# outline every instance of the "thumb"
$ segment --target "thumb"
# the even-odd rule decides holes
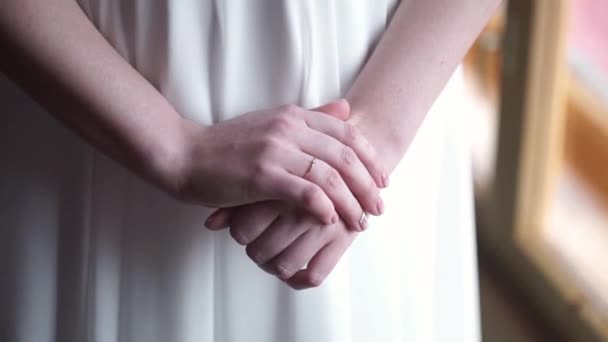
[[[324,113],[337,118],[345,122],[350,116],[350,105],[346,99],[340,98],[342,99],[335,100],[321,106],[312,109],[312,111],[315,111]]]

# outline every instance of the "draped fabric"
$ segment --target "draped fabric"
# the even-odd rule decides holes
[[[208,232],[203,226],[209,208],[179,203],[88,146],[44,112],[5,79],[0,79],[0,100],[6,107],[0,132],[0,341],[90,341],[103,342],[126,341],[225,342],[248,341],[479,341],[479,321],[470,166],[462,115],[459,111],[461,75],[457,72],[427,117],[411,147],[391,177],[391,187],[381,192],[386,206],[385,216],[370,218],[369,230],[359,236],[322,287],[296,292],[255,266],[227,232]],[[393,0],[269,0],[265,1],[229,0],[80,0],[83,11],[120,54],[154,85],[184,117],[209,125],[249,111],[290,103],[312,108],[346,93],[387,26],[397,2]]]

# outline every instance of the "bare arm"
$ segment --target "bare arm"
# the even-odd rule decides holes
[[[181,117],[161,94],[121,57],[90,22],[75,0],[1,0],[0,6],[0,69],[60,121],[97,148],[151,183],[182,200],[215,207],[238,205],[271,199],[284,200],[307,210],[324,222],[336,222],[339,214],[350,222],[353,227],[361,229],[359,219],[363,210],[377,214],[378,189],[374,184],[381,186],[383,170],[376,159],[374,151],[365,144],[357,144],[344,133],[357,129],[336,118],[325,116],[292,105],[252,112],[210,127],[197,124]],[[306,174],[314,155],[319,161],[314,173]],[[334,175],[329,183],[325,175]],[[351,152],[347,161],[345,151]]]
[[[501,0],[403,0],[397,9],[387,30],[367,63],[346,96],[352,107],[351,122],[358,127],[381,154],[386,167],[392,170],[404,154],[431,106],[479,33],[494,12]]]
[[[59,120],[90,143],[155,184],[168,189],[171,185],[165,183],[172,178],[167,176],[176,156],[180,138],[179,133],[180,117],[160,94],[112,48],[86,17],[76,2],[72,0],[1,0],[0,5],[0,47],[3,52],[0,58],[0,69]],[[162,135],[167,139],[156,139]]]
[[[470,46],[494,11],[500,0],[403,0],[374,52],[347,95],[352,108],[350,120],[376,148],[386,167],[392,170],[403,156],[415,135],[427,112]],[[277,252],[269,247],[268,241],[279,240],[284,231],[297,231],[308,223],[293,218],[294,214],[273,208],[273,202],[240,207],[233,211],[220,211],[209,223],[210,228],[219,229],[229,224],[232,235],[239,237],[250,235],[252,231],[261,238],[246,240],[248,253],[254,262],[259,263],[259,255],[263,255],[261,268],[282,278],[291,286],[298,289],[318,286],[331,271],[358,233],[349,232],[342,221],[330,226],[311,225],[310,231],[317,231],[316,238],[298,244],[294,243]],[[285,229],[264,230],[278,216],[275,222],[285,225]]]

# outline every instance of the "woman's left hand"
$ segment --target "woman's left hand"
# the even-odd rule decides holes
[[[212,230],[219,230],[229,226],[231,236],[239,243],[246,246],[247,255],[259,266],[267,272],[276,276],[295,289],[302,289],[319,286],[330,273],[358,233],[348,229],[342,220],[334,224],[324,225],[309,214],[300,209],[289,206],[281,201],[265,201],[233,208],[221,209],[212,215],[206,222],[207,227]]]

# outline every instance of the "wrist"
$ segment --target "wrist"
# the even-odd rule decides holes
[[[151,167],[158,176],[158,181],[162,189],[174,197],[180,199],[187,182],[190,176],[190,172],[194,158],[192,157],[196,145],[195,140],[205,134],[207,127],[185,118],[179,116],[172,126],[174,128],[166,130],[170,133],[162,140],[161,146],[152,153],[151,162]]]
[[[361,112],[352,112],[348,122],[355,126],[368,141],[372,145],[384,166],[389,172],[393,170],[405,153],[402,142],[398,135],[387,132],[387,128],[376,120],[370,120],[371,115],[365,115]]]

